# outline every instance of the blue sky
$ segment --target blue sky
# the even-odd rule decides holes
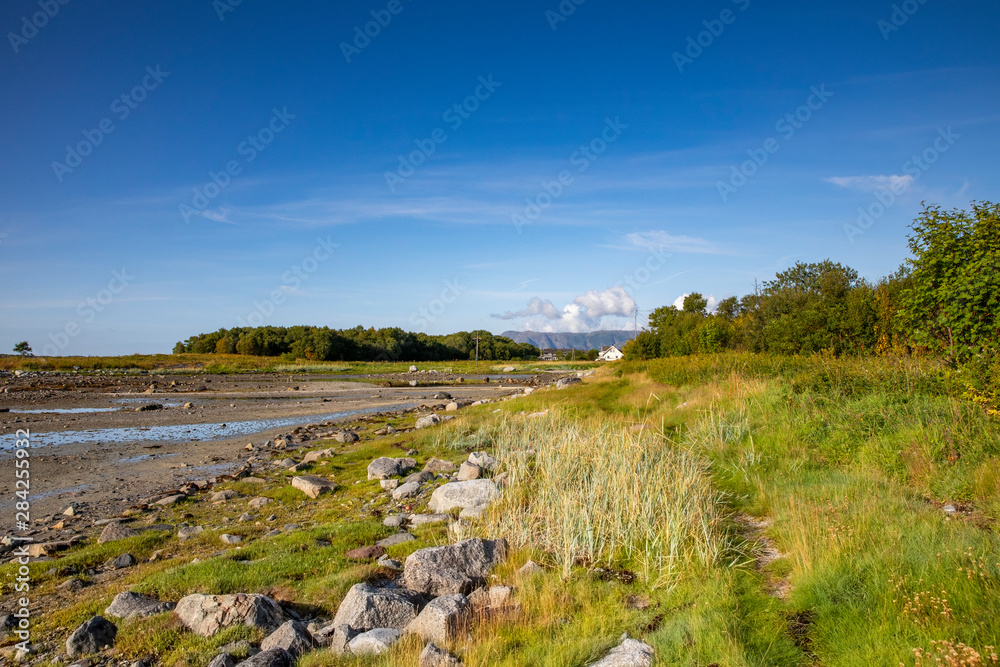
[[[11,0],[1,9],[0,122],[0,350],[27,338],[38,354],[98,354],[165,351],[190,334],[244,323],[388,326],[439,333],[478,328],[568,330],[627,327],[632,319],[695,289],[716,298],[743,294],[796,261],[839,260],[873,279],[892,271],[906,258],[906,229],[925,201],[951,208],[998,197],[1000,4],[982,1],[794,3],[726,0],[685,4],[558,1],[474,3],[393,0],[265,3],[261,0],[180,0],[172,3]]]

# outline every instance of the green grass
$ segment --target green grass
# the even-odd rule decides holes
[[[1000,633],[1000,424],[952,388],[949,372],[932,362],[900,359],[845,359],[724,354],[611,366],[580,386],[462,410],[457,420],[424,431],[336,446],[337,456],[309,471],[335,478],[338,491],[314,502],[289,489],[286,472],[269,472],[267,485],[231,483],[243,498],[216,507],[201,501],[159,511],[153,522],[204,524],[212,529],[182,544],[169,535],[150,533],[116,546],[87,544],[53,562],[32,565],[39,595],[49,595],[65,575],[45,574],[54,564],[82,571],[128,549],[142,558],[162,549],[163,561],[142,564],[119,579],[89,586],[41,621],[40,631],[62,639],[76,624],[104,608],[118,590],[135,589],[169,600],[194,592],[261,592],[293,604],[307,616],[332,617],[347,587],[379,572],[374,565],[345,561],[343,552],[389,534],[380,519],[391,508],[386,494],[364,475],[369,460],[417,449],[420,463],[433,456],[459,462],[470,450],[487,449],[504,462],[510,487],[477,530],[486,537],[507,536],[516,548],[497,579],[515,586],[520,614],[476,623],[469,636],[449,645],[469,666],[524,665],[579,667],[603,654],[624,631],[655,646],[658,664],[726,667],[920,665],[989,666]],[[126,660],[155,655],[163,665],[206,665],[219,645],[237,638],[260,639],[242,628],[207,639],[193,636],[166,613],[148,621],[121,625],[117,649]],[[422,645],[411,637],[384,656],[356,660],[317,651],[299,661],[305,667],[414,665]],[[420,540],[390,550],[398,559],[421,547],[450,541],[444,524],[415,530]],[[259,494],[274,499],[251,523],[234,523],[248,499]],[[550,566],[545,573],[523,580],[515,572],[529,557]],[[222,531],[245,535],[245,543],[218,556]],[[264,539],[265,531],[288,522],[301,523],[301,530]],[[11,565],[3,565],[3,582],[12,581]],[[521,415],[548,410],[545,418]]]

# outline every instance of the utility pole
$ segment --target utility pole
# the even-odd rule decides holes
[[[476,353],[475,358],[476,364],[478,367],[479,345],[480,340],[481,342],[481,337],[476,336],[478,337],[473,337],[476,342]]]
[[[637,306],[634,310],[634,322],[635,332],[634,336],[637,337]]]

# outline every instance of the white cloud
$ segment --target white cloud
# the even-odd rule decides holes
[[[587,332],[603,328],[606,318],[631,317],[636,306],[634,299],[621,287],[613,287],[602,291],[592,290],[578,296],[560,310],[550,301],[533,296],[524,310],[490,315],[498,319],[512,319],[525,318],[524,329],[546,332]]]
[[[627,240],[634,245],[666,252],[698,253],[707,254],[715,254],[720,252],[713,244],[705,239],[681,235],[677,237],[662,230],[653,230],[645,232],[631,233],[626,236]]]
[[[706,309],[710,314],[715,311],[718,305],[719,301],[714,295],[702,295],[708,301]],[[683,309],[683,301],[691,293],[685,293],[676,298],[672,305],[676,307],[679,311]]]
[[[915,179],[912,175],[869,175],[865,176],[837,177],[830,177],[823,180],[838,186],[868,193],[890,190],[897,194],[901,193],[910,187]]]

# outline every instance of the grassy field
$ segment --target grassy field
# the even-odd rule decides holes
[[[511,477],[503,498],[472,531],[512,541],[515,553],[497,575],[517,588],[518,616],[480,622],[467,638],[450,646],[470,665],[581,666],[599,656],[625,631],[655,646],[658,665],[749,666],[995,665],[1000,625],[1000,422],[956,395],[946,370],[930,362],[890,359],[786,358],[728,354],[608,366],[584,383],[562,391],[543,391],[506,403],[465,409],[450,423],[432,429],[342,446],[328,465],[315,467],[342,484],[335,494],[310,502],[288,488],[284,473],[274,473],[264,491],[235,483],[240,493],[274,497],[278,521],[301,523],[301,529],[276,538],[260,537],[269,526],[245,526],[246,546],[215,556],[222,519],[244,512],[242,504],[185,503],[150,520],[202,522],[213,529],[182,545],[166,534],[133,538],[136,557],[163,550],[163,560],[143,564],[112,584],[91,586],[44,622],[43,630],[61,637],[127,587],[172,600],[190,592],[264,592],[329,619],[349,585],[376,574],[378,567],[344,561],[343,552],[388,534],[379,518],[390,502],[375,482],[362,481],[369,460],[415,447],[421,464],[432,455],[459,462],[472,449],[491,450]],[[252,633],[235,629],[211,639],[195,638],[166,613],[147,622],[123,624],[117,650],[129,660],[155,654],[163,665],[204,665],[217,646]],[[421,645],[411,638],[381,658],[356,660],[317,651],[299,661],[306,667],[334,665],[415,665]],[[106,546],[89,545],[61,559],[66,566],[93,565],[115,554]],[[418,528],[419,541],[394,548],[393,556],[450,540],[444,526]],[[51,592],[63,578],[44,562],[32,567],[44,592]],[[520,579],[515,571],[528,557],[548,567],[541,575]],[[2,567],[7,595],[11,569]]]
[[[496,373],[512,365],[519,372],[531,372],[588,368],[596,366],[599,362],[479,361],[464,360],[440,362],[321,362],[302,360],[290,362],[281,358],[239,355],[183,353],[105,357],[23,357],[12,355],[0,355],[0,370],[53,371],[92,371],[186,373],[229,373],[272,372],[296,374],[309,373],[378,374],[407,372],[412,363],[422,370],[462,373]]]

